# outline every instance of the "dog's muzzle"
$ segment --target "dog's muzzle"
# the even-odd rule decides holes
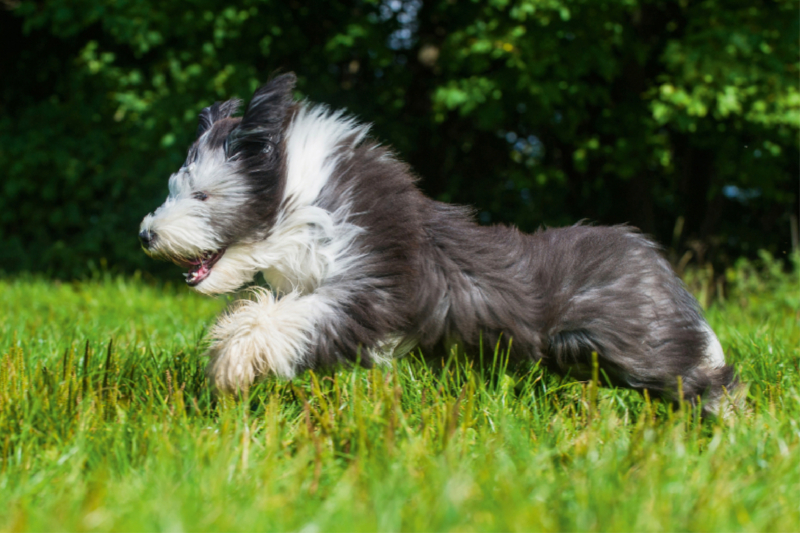
[[[157,234],[148,230],[142,230],[138,236],[142,246],[147,250],[151,249],[150,248],[157,239]]]

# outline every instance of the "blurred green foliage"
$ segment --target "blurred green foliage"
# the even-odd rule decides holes
[[[167,176],[180,165],[194,133],[197,112],[215,100],[247,96],[276,69],[293,70],[299,75],[298,95],[347,109],[375,125],[374,132],[414,166],[426,191],[439,199],[476,205],[481,222],[512,222],[527,230],[588,219],[606,223],[632,222],[678,251],[690,247],[699,258],[725,264],[764,247],[779,257],[790,248],[790,213],[797,213],[800,111],[797,2],[785,0],[487,0],[238,1],[67,0],[5,1],[0,2],[0,159],[0,271],[36,270],[61,277],[82,276],[93,263],[129,271],[139,268],[158,271],[140,251],[135,237],[140,218],[164,200]]]

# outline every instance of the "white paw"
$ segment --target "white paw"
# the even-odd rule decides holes
[[[246,389],[254,382],[258,374],[251,357],[252,347],[247,346],[247,339],[239,339],[235,337],[231,337],[216,340],[209,349],[208,354],[210,361],[206,371],[213,386],[220,394],[233,394]]]
[[[314,305],[309,297],[302,297],[293,293],[278,299],[267,290],[255,290],[253,300],[241,300],[236,308],[222,316],[211,331],[212,344],[208,352],[210,360],[207,372],[214,387],[221,393],[233,393],[246,389],[257,379],[270,373],[287,378],[292,378],[305,355],[313,333],[309,304]]]

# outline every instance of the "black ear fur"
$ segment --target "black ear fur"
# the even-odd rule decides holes
[[[200,112],[197,133],[198,138],[204,133],[217,121],[231,116],[237,112],[243,102],[239,99],[232,99],[224,102],[216,102],[211,106],[205,108]]]
[[[277,150],[276,145],[281,141],[280,137],[283,124],[293,103],[292,92],[296,83],[296,75],[290,72],[274,78],[255,92],[252,99],[248,105],[240,124],[229,134],[226,146],[226,153],[229,158],[249,157],[258,154],[273,158]]]

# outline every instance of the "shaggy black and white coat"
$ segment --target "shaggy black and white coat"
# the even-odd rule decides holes
[[[596,351],[604,371],[619,384],[675,397],[679,375],[686,399],[705,398],[705,410],[713,411],[735,382],[720,345],[693,298],[672,271],[654,243],[629,226],[546,229],[527,235],[505,226],[482,227],[474,223],[467,209],[430,200],[419,191],[409,167],[367,136],[369,128],[337,111],[292,100],[295,75],[286,73],[258,90],[241,118],[234,118],[240,102],[217,103],[202,112],[197,137],[184,166],[170,178],[167,202],[142,221],[140,237],[149,255],[170,259],[187,268],[187,283],[204,294],[235,292],[261,272],[273,291],[259,290],[221,317],[212,332],[209,375],[219,391],[235,391],[270,373],[290,378],[304,369],[356,360],[366,365],[385,362],[418,346],[426,353],[442,353],[456,343],[466,353],[477,353],[481,342],[490,353],[500,339],[512,339],[511,354],[516,359],[540,360],[558,370],[582,376]]]

